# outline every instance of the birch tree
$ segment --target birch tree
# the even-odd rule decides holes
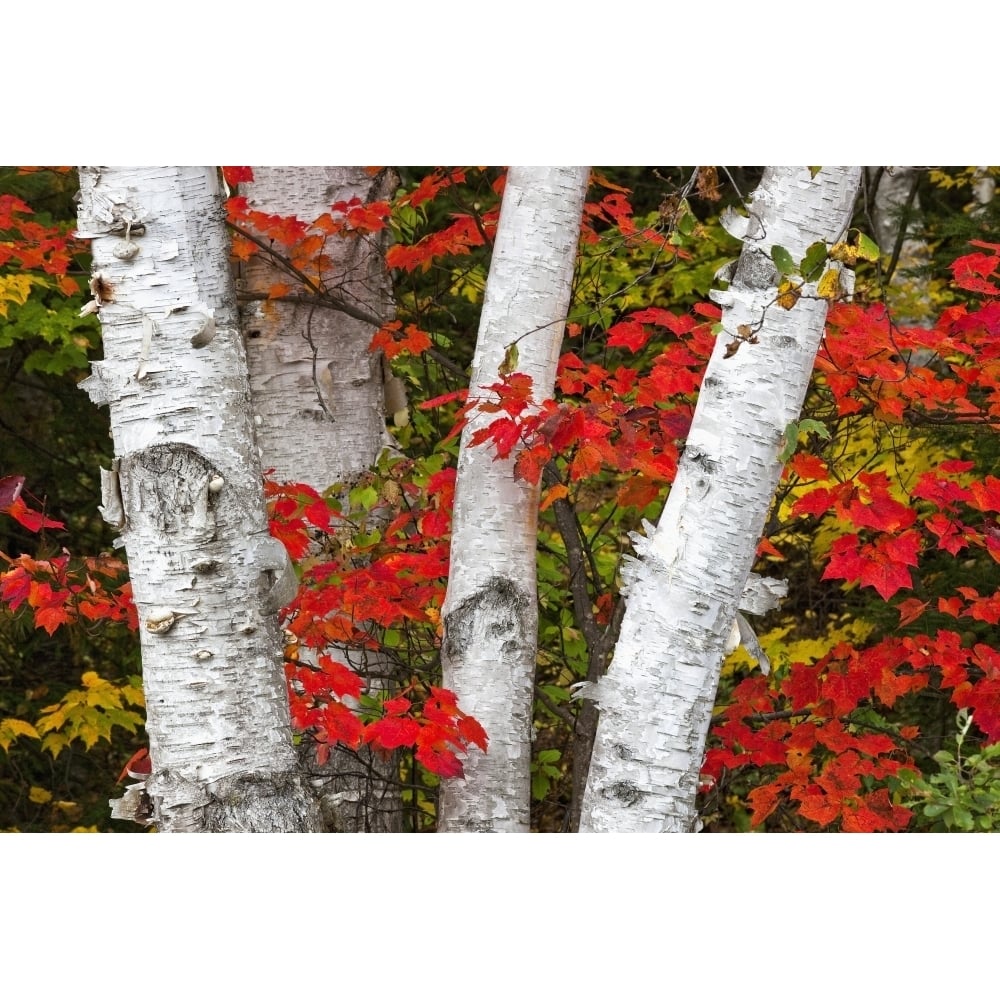
[[[380,353],[368,350],[375,331],[392,316],[392,293],[381,238],[326,236],[322,252],[328,264],[313,277],[315,289],[301,288],[287,298],[269,299],[269,289],[277,282],[300,284],[289,263],[273,253],[257,254],[242,266],[239,279],[253,405],[262,422],[258,430],[262,461],[276,480],[306,483],[321,492],[340,483],[345,493],[372,467],[384,449],[395,447],[386,429],[386,398],[391,412],[405,409],[405,394]],[[358,199],[364,204],[391,196],[398,179],[388,168],[373,176],[362,167],[329,166],[291,167],[254,167],[253,181],[241,189],[253,210],[310,222],[331,211],[332,204]],[[323,789],[322,799],[329,823],[337,830],[382,832],[399,829],[400,813],[397,760],[374,754],[366,748],[354,752],[338,746],[326,767],[308,766]],[[368,680],[371,689],[385,689],[392,673],[392,661],[379,651],[337,648],[336,655]]]
[[[113,469],[103,472],[103,516],[122,532],[139,618],[152,774],[117,803],[115,815],[155,824],[163,831],[302,831],[319,829],[319,811],[300,776],[292,741],[276,613],[295,593],[295,577],[283,548],[268,532],[244,349],[240,334],[216,168],[87,168],[81,168],[80,234],[93,240],[92,310],[100,313],[105,353],[83,385],[95,403],[109,405],[116,457]]]
[[[495,461],[493,449],[470,445],[475,433],[495,417],[476,407],[495,398],[488,388],[504,374],[523,373],[531,378],[535,400],[551,396],[567,313],[589,168],[579,167],[511,167],[508,172],[470,379],[468,421],[462,433],[456,485],[449,583],[442,611],[444,630],[442,657],[444,686],[457,694],[461,705],[485,727],[491,741],[486,755],[473,751],[465,766],[465,779],[444,783],[439,808],[440,831],[522,832],[529,829],[533,689],[537,643],[536,563],[538,487],[514,477],[515,453]]]
[[[920,173],[910,165],[869,168],[869,179],[874,185],[871,214],[875,236],[883,255],[888,257],[886,268],[888,280],[885,298],[897,321],[930,327],[933,321],[928,275],[931,251],[924,239],[914,235],[915,221],[920,215],[919,187]]]
[[[812,282],[803,282],[783,309],[778,301],[780,277],[775,260],[799,262],[814,242],[834,242],[848,226],[860,178],[860,168],[824,167],[815,174],[807,167],[768,167],[751,203],[748,219],[729,218],[729,230],[744,239],[744,247],[728,289],[713,296],[723,305],[722,327],[703,381],[694,418],[673,486],[658,525],[635,537],[637,556],[622,571],[628,605],[608,675],[578,692],[599,702],[600,715],[581,818],[581,831],[683,832],[696,827],[695,795],[723,657],[732,639],[739,609],[763,611],[782,590],[777,581],[750,580],[750,570],[783,465],[779,457],[799,415],[822,334],[828,305]],[[752,646],[744,621],[738,632]]]
[[[392,295],[381,243],[370,238],[327,237],[322,250],[329,263],[315,283],[326,295],[308,293],[268,301],[269,287],[279,281],[296,282],[274,257],[259,253],[243,264],[240,278],[243,320],[255,412],[262,418],[258,433],[265,467],[273,468],[276,480],[304,482],[321,491],[336,483],[351,484],[369,470],[382,450],[393,445],[385,426],[384,384],[390,376],[379,353],[368,351],[374,332],[391,317]],[[254,167],[254,181],[244,187],[250,209],[311,221],[330,211],[332,203],[358,198],[364,203],[391,195],[395,177],[388,169],[373,177],[360,167]]]

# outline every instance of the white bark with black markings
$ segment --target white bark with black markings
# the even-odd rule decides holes
[[[94,273],[92,288],[102,323],[104,354],[84,386],[96,404],[109,404],[117,468],[104,477],[104,514],[121,528],[139,617],[152,775],[118,802],[116,815],[154,823],[163,831],[306,831],[320,828],[319,811],[298,773],[292,741],[276,611],[295,589],[285,550],[268,533],[243,344],[240,338],[217,170],[209,167],[99,168],[81,167],[80,233],[92,238]]]
[[[393,313],[392,291],[384,257],[387,234],[329,235],[322,250],[329,262],[322,275],[329,298],[315,294],[264,252],[241,265],[239,284],[245,300],[241,310],[254,408],[263,420],[258,431],[262,462],[276,480],[306,483],[321,492],[340,482],[344,493],[372,469],[384,449],[396,447],[386,428],[386,397],[398,383],[381,353],[368,350],[374,333]],[[311,741],[302,744],[305,767],[320,793],[328,826],[342,832],[393,832],[401,829],[401,808],[397,757],[374,753],[364,746],[356,752],[337,745],[326,766],[317,765]],[[399,177],[388,167],[373,177],[363,166],[253,167],[254,180],[240,187],[251,209],[271,215],[292,216],[308,224],[330,211],[333,204],[358,198],[363,203],[391,198]],[[366,678],[370,694],[388,688],[394,667],[390,659],[378,651],[336,647],[332,654]],[[292,286],[293,299],[267,299],[270,287],[279,281]]]
[[[754,195],[739,264],[729,289],[714,296],[723,304],[723,326],[706,372],[686,446],[662,516],[648,538],[635,538],[638,557],[626,566],[627,608],[610,671],[588,694],[598,700],[600,716],[581,817],[581,832],[682,832],[696,827],[695,796],[723,655],[780,474],[784,431],[798,418],[824,328],[827,305],[810,286],[789,312],[775,304],[778,279],[769,251],[779,244],[798,262],[812,243],[839,239],[849,224],[861,168],[825,167],[813,178],[807,167],[769,167]],[[740,326],[750,329],[757,342],[741,338]],[[743,339],[734,353],[725,349]]]
[[[300,281],[262,252],[241,265],[240,289],[249,296],[267,296],[271,286],[280,282],[291,286],[295,300],[248,299],[241,309],[255,410],[262,419],[258,432],[265,468],[273,468],[275,480],[305,482],[322,491],[334,483],[352,482],[371,468],[383,448],[394,445],[385,428],[384,381],[390,377],[380,352],[369,352],[369,345],[380,324],[392,318],[392,294],[384,257],[383,236],[367,234],[355,237],[329,236],[321,252],[330,260],[322,275],[332,297],[361,315],[350,315],[302,287]],[[241,188],[251,209],[275,215],[294,216],[306,224],[331,211],[332,204],[358,197],[364,203],[391,197],[396,176],[389,170],[372,177],[363,167],[254,167],[254,180]]]
[[[474,748],[465,762],[465,778],[443,782],[437,824],[441,831],[520,832],[529,828],[533,688],[537,642],[536,565],[538,487],[513,477],[516,450],[506,459],[496,459],[492,446],[469,447],[470,435],[496,418],[496,414],[472,413],[462,436],[455,501],[449,582],[444,608],[443,684],[459,696],[459,706],[483,724],[490,742],[486,755]],[[589,168],[581,167],[511,167],[507,176],[470,381],[470,399],[486,399],[512,343],[518,348],[515,370],[531,376],[536,401],[551,396],[568,307]]]

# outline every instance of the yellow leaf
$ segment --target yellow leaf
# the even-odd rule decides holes
[[[832,301],[836,299],[840,293],[840,277],[838,268],[828,268],[818,283],[817,294],[822,298]]]
[[[517,366],[519,353],[517,343],[513,342],[507,346],[503,360],[498,367],[498,372],[501,377],[508,376],[514,372]]]
[[[97,728],[93,725],[83,723],[80,727],[78,736],[84,741],[85,746],[88,750],[92,748],[100,738],[101,734]]]
[[[60,733],[50,733],[43,738],[42,744],[42,748],[49,753],[54,759],[58,758],[61,751],[67,747],[69,743],[69,739],[64,735]]]
[[[29,793],[29,800],[34,803],[39,804],[44,804],[52,801],[52,795],[49,791],[37,786],[31,786]]]
[[[0,303],[2,307],[3,315],[6,315],[7,303],[12,301],[18,305],[24,305],[28,298],[33,285],[43,283],[38,279],[30,275],[18,274],[6,276],[0,276]]]
[[[124,685],[120,690],[126,702],[141,707],[145,705],[144,694],[141,687],[141,683],[138,678],[132,678],[133,683]]]
[[[23,720],[12,718],[5,718],[0,725],[3,730],[12,734],[12,738],[18,736],[28,736],[36,739],[40,738],[40,735],[33,725]]]
[[[779,285],[777,299],[777,303],[782,309],[789,310],[793,308],[801,296],[800,288],[789,281],[785,280]]]
[[[110,684],[106,689],[95,689],[88,692],[87,699],[87,704],[92,707],[102,707],[108,709],[120,708],[122,703],[118,692]]]
[[[858,255],[858,249],[846,242],[840,241],[832,246],[829,253],[830,259],[850,265],[855,265]]]
[[[37,729],[39,733],[46,733],[63,728],[66,723],[66,716],[64,708],[58,705],[55,705],[43,710],[43,716],[38,720]]]

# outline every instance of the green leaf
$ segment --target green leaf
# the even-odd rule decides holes
[[[974,828],[973,818],[971,814],[966,808],[956,805],[953,810],[953,815],[954,825],[962,830],[969,831]]]
[[[516,370],[518,362],[518,350],[517,343],[515,342],[507,346],[503,360],[498,368],[498,373],[503,377],[509,376]]]
[[[557,703],[569,701],[570,695],[566,688],[555,685],[541,685],[542,691],[553,701]],[[558,631],[554,627],[553,631]]]
[[[929,818],[934,818],[940,816],[950,808],[949,803],[935,802],[925,804],[923,808],[924,815]]]
[[[549,789],[550,785],[549,779],[540,769],[533,773],[531,780],[532,798],[537,801],[543,800]]]
[[[359,507],[366,511],[370,511],[374,506],[378,499],[378,490],[370,485],[356,487],[350,491],[349,496],[352,507]]]
[[[797,448],[798,434],[798,424],[794,421],[789,423],[786,427],[782,437],[784,444],[778,456],[778,460],[783,464],[787,462],[794,454]]]
[[[874,262],[878,261],[880,253],[877,243],[865,234],[861,233],[858,239],[858,257],[867,261]]]
[[[810,172],[811,178],[814,179],[821,170],[823,168],[820,166],[809,166],[808,168]]]
[[[807,418],[802,420],[798,425],[799,432],[811,433],[815,433],[825,440],[830,440],[831,434],[826,424],[816,420]]]
[[[819,241],[814,243],[808,248],[800,266],[800,273],[808,280],[812,280],[816,277],[828,258],[828,248],[825,242]]]
[[[790,275],[796,273],[797,269],[791,255],[788,250],[781,246],[776,245],[772,247],[771,256],[774,263],[779,272],[784,275]]]
[[[694,230],[697,224],[697,218],[689,209],[686,200],[682,204],[682,212],[679,217],[677,223],[677,229],[682,236],[690,236]]]

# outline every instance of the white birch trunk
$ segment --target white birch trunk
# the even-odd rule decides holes
[[[995,196],[996,186],[995,178],[991,175],[989,166],[980,166],[972,182],[972,189],[974,201],[968,209],[971,216],[981,215]]]
[[[285,550],[268,533],[243,344],[239,333],[218,178],[215,167],[101,168],[81,168],[80,233],[92,238],[95,298],[100,302],[104,355],[84,384],[94,403],[109,404],[117,468],[104,476],[103,516],[122,530],[139,619],[152,775],[118,802],[116,815],[155,823],[162,831],[300,831],[320,829],[318,809],[299,775],[292,740],[276,612],[295,590]]]
[[[395,446],[386,429],[385,386],[393,381],[381,353],[367,349],[379,325],[392,318],[393,303],[382,238],[375,236],[328,238],[322,252],[332,261],[323,277],[327,289],[359,315],[349,315],[320,302],[266,301],[269,287],[279,281],[294,285],[297,281],[260,253],[241,266],[240,289],[246,302],[242,309],[254,410],[263,418],[258,433],[263,465],[277,481],[303,482],[322,492],[336,483],[344,484],[345,492],[372,468],[383,449]],[[386,759],[364,748],[356,753],[335,748],[327,766],[316,765],[309,746],[307,766],[320,793],[328,826],[342,832],[391,832],[400,829],[401,806],[396,757]],[[310,222],[329,212],[333,203],[359,198],[363,203],[391,197],[397,175],[388,169],[373,177],[361,166],[267,167],[253,167],[254,180],[242,189],[251,209]],[[393,667],[388,658],[372,651],[357,651],[339,647],[334,654],[369,680],[370,691],[386,688]],[[308,289],[296,288],[297,295],[308,300]]]
[[[392,317],[392,294],[382,246],[374,237],[347,238],[329,237],[323,251],[333,261],[330,273],[324,275],[328,289],[346,304],[369,316],[373,323],[314,302],[248,301],[242,309],[254,406],[262,421],[258,434],[265,468],[274,468],[275,480],[304,482],[321,491],[336,483],[352,483],[372,466],[382,449],[393,445],[385,425],[383,358],[367,349],[378,327]],[[364,203],[391,195],[392,176],[389,171],[372,178],[361,167],[254,167],[254,180],[244,188],[250,208],[309,222],[329,211],[333,203],[359,197]],[[247,295],[266,295],[271,284],[281,281],[295,286],[296,280],[259,254],[243,265],[240,284]],[[305,299],[309,291],[295,288]]]
[[[775,305],[777,275],[770,258],[771,246],[781,245],[799,262],[812,242],[837,240],[849,223],[861,168],[825,167],[812,179],[808,167],[769,167],[754,195],[744,249],[729,291],[715,295],[723,305],[723,328],[708,366],[683,456],[659,524],[649,538],[635,538],[639,557],[626,567],[627,609],[609,673],[586,694],[599,702],[600,716],[581,819],[580,831],[679,832],[696,828],[695,796],[724,652],[782,468],[778,458],[786,426],[798,418],[823,330],[828,303],[806,293],[790,312]],[[731,358],[724,355],[743,324],[755,332],[758,343],[742,343]]]
[[[458,467],[448,588],[443,608],[444,638],[442,645],[443,685],[458,694],[460,706],[484,726],[490,742],[486,755],[473,748],[465,765],[465,778],[442,783],[437,827],[442,831],[522,832],[529,829],[533,689],[537,643],[536,562],[538,487],[513,477],[516,451],[504,460],[495,459],[490,446],[468,447],[472,433],[495,419],[495,414],[472,414],[463,432]],[[589,169],[584,167],[510,167],[507,177],[470,380],[469,399],[488,398],[481,388],[496,382],[508,347],[516,341],[518,358],[515,370],[531,375],[535,400],[551,397],[569,302]]]
[[[928,277],[920,270],[928,267],[931,257],[930,249],[924,239],[912,236],[910,231],[914,226],[914,216],[920,213],[919,197],[912,193],[919,177],[915,168],[908,166],[891,166],[883,168],[873,200],[872,219],[883,262],[895,258],[895,263],[886,292],[886,300],[896,322],[931,327],[934,321],[933,308],[928,292]],[[934,352],[926,351],[917,360],[924,363]],[[896,255],[897,242],[900,249]]]

